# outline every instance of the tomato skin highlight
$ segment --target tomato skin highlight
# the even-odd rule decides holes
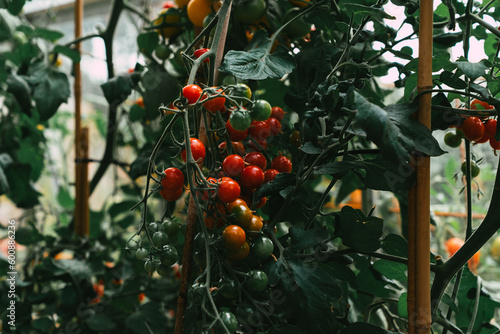
[[[278,106],[276,106],[272,108],[271,116],[269,117],[274,118],[281,122],[284,116],[284,112],[282,108]]]
[[[495,119],[490,119],[484,124],[485,128],[485,134],[490,138],[494,137],[496,134],[497,120]]]
[[[211,49],[205,48],[201,48],[194,51],[194,55],[195,59],[197,59],[202,55],[210,50]],[[202,61],[206,63],[210,62],[209,61],[209,58],[207,58]]]
[[[223,171],[229,176],[234,177],[240,175],[244,168],[245,168],[245,164],[244,159],[240,156],[236,154],[232,154],[225,158],[222,164]]]
[[[188,104],[193,104],[198,101],[198,100],[201,96],[203,89],[197,85],[193,84],[191,84],[183,87],[182,91],[182,95],[188,100]]]
[[[274,136],[278,135],[281,131],[281,123],[276,118],[272,118],[272,117],[266,120],[266,122],[270,126],[271,130],[271,135]]]
[[[255,189],[259,187],[263,184],[265,178],[264,173],[260,167],[252,165],[245,167],[241,173],[240,179],[240,183],[244,188],[249,189]]]
[[[258,100],[254,102],[254,105],[251,111],[251,116],[252,120],[259,121],[265,121],[270,117],[272,113],[272,109],[270,104],[265,100]]]
[[[280,172],[289,173],[292,171],[292,165],[291,160],[284,156],[278,156],[272,160],[271,167],[272,169],[276,169]]]
[[[224,230],[222,234],[223,239],[227,248],[231,250],[237,250],[241,248],[245,242],[246,240],[246,235],[244,231],[240,226],[234,225],[228,225]]]
[[[226,99],[226,98],[221,96],[212,99],[204,103],[203,106],[208,110],[212,112],[215,112],[221,110],[224,106]],[[206,99],[207,97],[205,93],[202,98],[202,100]],[[222,92],[222,90],[217,88],[217,92]]]
[[[481,139],[484,134],[485,130],[484,125],[480,119],[476,117],[472,116],[466,119],[463,124],[463,131],[464,135],[468,140],[472,141],[476,141]]]
[[[265,157],[262,153],[258,152],[250,152],[245,155],[244,160],[246,163],[260,167],[263,170],[265,170],[267,166],[267,161]]]
[[[249,130],[249,134],[259,142],[260,142],[266,139],[270,136],[271,132],[271,128],[269,124],[265,121],[252,121]]]

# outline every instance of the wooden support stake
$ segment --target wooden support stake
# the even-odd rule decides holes
[[[409,334],[430,334],[432,321],[431,314],[430,285],[430,157],[415,156],[413,160],[417,177],[415,186],[409,192],[408,227],[408,254],[409,258],[408,267],[408,306]],[[433,0],[420,0],[419,48],[418,75],[417,92],[432,89],[432,60],[433,38]],[[431,94],[425,94],[420,97],[417,115],[418,121],[430,128],[431,122]]]
[[[75,166],[75,208],[74,215],[75,219],[74,230],[79,236],[83,237],[88,235],[89,228],[88,190],[88,171],[87,167],[88,153],[88,129],[86,129],[85,134],[82,133],[81,122],[81,102],[82,98],[81,83],[81,74],[80,63],[74,63],[74,73],[75,79],[74,83],[75,105],[75,157],[76,161]],[[75,20],[75,40],[82,36],[83,8],[83,0],[76,0],[74,12]],[[75,50],[81,54],[81,43],[75,43]]]

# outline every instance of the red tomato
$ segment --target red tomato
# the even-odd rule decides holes
[[[292,169],[292,164],[291,162],[287,157],[283,156],[277,156],[279,157],[274,158],[271,164],[271,168],[274,169],[278,170],[279,172],[290,173]]]
[[[485,134],[490,138],[494,137],[496,133],[497,121],[496,119],[490,119],[484,124],[485,128]]]
[[[180,189],[164,189],[160,190],[160,194],[165,200],[170,201],[175,201],[181,197],[183,192],[183,188],[178,188]]]
[[[244,159],[240,156],[236,154],[232,154],[225,158],[222,164],[223,171],[229,176],[234,177],[240,175],[244,168],[245,168],[245,164]]]
[[[167,189],[172,190],[172,189],[176,190],[184,185],[184,175],[178,168],[172,167],[169,168],[165,169],[164,174],[165,172],[165,176],[162,178],[161,183],[164,189]]]
[[[189,84],[191,85],[186,85],[182,90],[182,95],[188,100],[188,104],[192,104],[198,101],[202,93],[202,88],[197,85],[193,84]]]
[[[232,145],[235,152],[240,155],[244,155],[245,154],[245,150],[244,145],[240,142],[232,142]],[[226,142],[221,142],[218,147],[221,154],[225,153],[226,147],[227,146]]]
[[[478,140],[474,143],[478,144],[488,142],[489,138],[486,134],[485,132],[482,137],[480,137],[482,138]]]
[[[239,198],[241,191],[240,187],[238,183],[232,179],[227,177],[224,177],[220,183],[218,189],[217,195],[220,200],[224,203],[229,203],[234,201]]]
[[[200,159],[200,163],[203,162],[206,153],[204,144],[198,139],[196,138],[190,138],[191,152],[193,157],[195,161],[199,161]],[[187,153],[185,149],[181,152],[181,157],[185,163],[187,160]]]
[[[490,146],[495,150],[500,150],[500,141],[495,140],[494,138],[490,138]]]
[[[272,108],[272,112],[270,117],[273,118],[278,119],[276,120],[281,121],[282,120],[284,116],[284,112],[283,109],[277,106],[276,106]]]
[[[162,5],[162,9],[167,9],[172,7],[176,7],[175,6],[174,2],[170,1],[165,1]]]
[[[268,138],[271,132],[271,128],[269,124],[265,121],[253,121],[249,129],[249,134],[259,142],[264,140]]]
[[[240,183],[244,188],[249,189],[255,189],[259,187],[263,184],[264,180],[264,173],[261,168],[257,166],[252,165],[250,166],[245,167],[241,173],[240,179]]]
[[[228,120],[226,123],[226,127],[230,136],[231,141],[238,142],[242,141],[243,140],[247,137],[248,133],[248,130],[242,131],[238,131],[233,128]]]
[[[274,169],[269,169],[265,171],[265,181],[263,182],[267,183],[273,180],[280,172],[278,170]]]
[[[203,191],[202,198],[203,201],[207,201],[210,199],[208,198],[213,198],[215,194],[215,188],[214,186],[214,190],[206,191],[208,190]],[[218,183],[216,179],[212,177],[208,177],[207,180],[208,183],[213,185],[217,185],[217,183]]]
[[[251,165],[254,165],[259,167],[263,170],[265,170],[267,166],[267,161],[265,157],[262,153],[258,152],[250,152],[245,155],[244,160],[246,162]]]
[[[261,140],[263,141],[258,141],[258,145],[256,145],[252,140],[249,144],[250,148],[254,150],[255,151],[262,151],[267,149],[267,141],[265,140]],[[260,147],[258,146],[259,144],[260,146]]]
[[[481,139],[484,134],[485,130],[484,125],[480,119],[476,117],[472,116],[466,119],[463,124],[463,131],[464,135],[468,140],[472,141],[476,141]]]
[[[226,98],[221,96],[210,100],[204,103],[203,106],[208,110],[212,112],[215,112],[221,110],[224,106],[226,99]],[[203,100],[207,98],[208,97],[205,93],[202,99]],[[222,90],[217,88],[217,92],[221,92]]]
[[[211,49],[205,48],[201,48],[194,51],[194,55],[195,59],[197,59],[202,55],[210,50]],[[209,62],[209,58],[207,58],[202,61],[207,63]]]
[[[275,118],[272,118],[272,117],[266,120],[271,129],[271,135],[275,136],[279,134],[281,131],[281,125],[280,121]]]
[[[479,99],[474,99],[471,103],[471,109],[476,110],[493,109],[494,107],[490,105],[486,102],[478,100]]]

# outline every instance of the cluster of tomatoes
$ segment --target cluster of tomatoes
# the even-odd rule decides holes
[[[473,143],[478,144],[489,142],[490,146],[495,150],[500,150],[500,142],[495,139],[497,124],[497,120],[493,118],[487,118],[472,116],[468,116],[459,127],[458,125],[455,133],[450,132],[445,135],[444,140],[446,145],[454,148],[460,146],[464,137]],[[482,101],[476,99],[471,102],[471,109],[476,110],[487,110],[494,109],[494,107],[483,101]],[[471,161],[471,175],[473,178],[479,175],[480,169],[476,161]],[[466,162],[464,162],[461,167],[462,172],[466,174]]]

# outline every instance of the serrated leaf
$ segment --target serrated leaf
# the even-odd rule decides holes
[[[375,143],[381,150],[384,157],[393,161],[408,161],[410,154],[415,150],[431,156],[437,156],[445,153],[441,148],[429,129],[414,119],[410,118],[411,114],[416,110],[416,105],[394,105],[388,106],[385,110],[367,100],[355,91],[355,100],[357,109],[356,122],[367,134],[367,138]]]
[[[69,47],[68,47],[61,45],[56,45],[53,50],[52,52],[55,53],[59,53],[64,55],[71,59],[74,63],[79,63],[81,59],[81,57],[79,53],[75,50]]]
[[[380,248],[380,237],[382,236],[383,220],[379,218],[371,216],[369,217],[360,218],[359,213],[357,214],[349,207],[343,207],[336,221],[336,234],[342,239],[342,243],[346,246],[362,252],[373,252]]]
[[[274,52],[270,53],[272,41],[267,38],[267,32],[264,30],[259,30],[255,33],[251,42],[247,47],[245,51],[239,51],[231,50],[225,55],[224,60],[219,69],[221,72],[230,73],[239,78],[245,80],[263,80],[269,78],[280,79],[285,75],[291,72],[295,67],[295,62],[294,58],[285,47],[279,44]]]
[[[468,61],[456,61],[458,62],[453,62],[463,73],[473,81],[478,78],[484,75],[485,75],[486,71],[488,68],[484,63],[480,62],[476,63],[472,63]]]
[[[35,84],[33,91],[33,99],[35,100],[37,109],[40,116],[40,121],[46,121],[54,115],[61,104],[67,101],[70,96],[70,87],[67,75],[52,66],[44,67],[39,69],[32,74],[33,83]]]
[[[394,16],[390,15],[380,8],[372,6],[368,6],[360,4],[352,3],[345,3],[344,6],[351,12],[355,14],[367,15],[379,20],[385,19],[389,19],[393,20],[397,19]]]

